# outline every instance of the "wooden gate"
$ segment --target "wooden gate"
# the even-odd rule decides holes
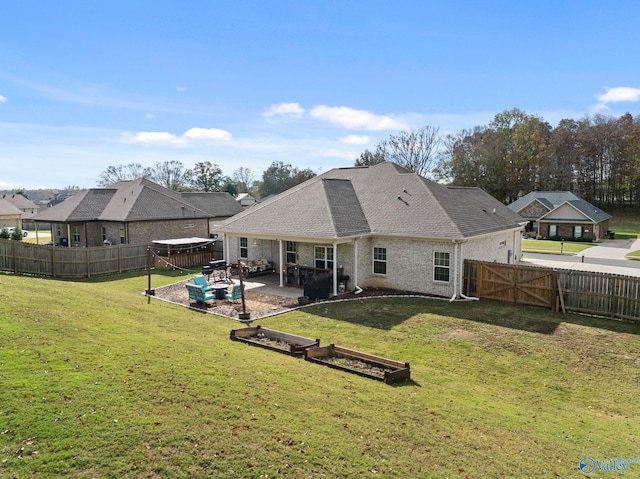
[[[473,261],[473,263],[469,262],[466,270],[468,274],[466,279],[475,276],[475,291],[467,291],[472,295],[481,298],[494,299],[516,303],[554,308],[557,294],[555,275],[552,269],[545,268]],[[473,267],[476,271],[474,276],[472,272]],[[470,282],[466,281],[468,287]]]

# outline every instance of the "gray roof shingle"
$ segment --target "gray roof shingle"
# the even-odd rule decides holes
[[[507,206],[514,212],[518,212],[534,201],[538,201],[551,211],[565,203],[571,204],[588,218],[597,223],[611,218],[612,216],[569,191],[532,191]]]
[[[54,206],[38,213],[33,219],[40,221],[67,222],[94,221],[109,221],[124,222],[186,218],[195,218],[226,217],[231,209],[224,195],[228,197],[235,207],[237,202],[227,193],[212,195],[207,202],[204,196],[194,200],[195,196],[185,195],[163,187],[149,180],[143,178],[135,180],[119,182],[107,188],[92,189],[81,192]],[[216,213],[216,201],[223,198],[221,214]]]
[[[462,239],[486,233],[517,228],[522,219],[505,208],[502,204],[479,189],[469,188],[463,192],[439,185],[392,163],[381,163],[371,167],[336,168],[296,186],[221,223],[219,230],[227,233],[312,238],[338,239],[367,234],[440,239]],[[501,214],[493,214],[494,207]]]

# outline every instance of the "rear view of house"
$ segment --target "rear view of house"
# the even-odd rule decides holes
[[[333,294],[342,288],[349,289],[376,287],[418,292],[456,298],[461,292],[462,266],[465,258],[506,263],[515,263],[521,257],[521,233],[524,223],[521,217],[478,188],[446,188],[392,163],[383,163],[369,167],[341,168],[333,169],[254,206],[221,223],[220,230],[225,236],[225,257],[228,262],[252,262],[264,260],[276,266],[281,286],[300,287],[311,277],[321,274],[329,275]]]

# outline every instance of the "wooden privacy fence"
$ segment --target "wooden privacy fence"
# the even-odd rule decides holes
[[[56,247],[33,244],[10,240],[0,240],[0,270],[65,278],[79,278],[144,269],[147,265],[148,249],[147,245],[124,245],[81,248]]]
[[[492,263],[465,259],[463,293],[468,296],[506,301],[513,303],[550,307],[556,310],[575,312],[604,317],[636,321],[640,320],[640,278],[612,274],[570,270],[556,270],[548,268],[525,265],[516,265]]]

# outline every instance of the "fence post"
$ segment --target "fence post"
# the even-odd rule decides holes
[[[558,304],[559,296],[560,292],[558,286],[560,281],[558,271],[553,270],[551,279],[551,283],[552,293],[550,296],[550,308],[556,312],[558,312]]]
[[[18,273],[17,256],[16,245],[17,241],[14,240],[11,242],[12,246],[12,256],[14,273]]]

